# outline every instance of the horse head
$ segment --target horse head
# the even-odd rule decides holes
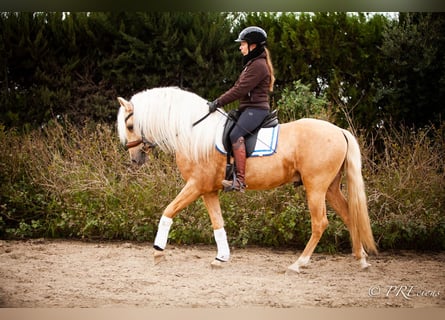
[[[125,100],[124,98],[118,97],[118,100],[120,104],[120,109],[118,115],[118,128],[120,139],[121,141],[128,151],[132,162],[135,164],[141,165],[146,162],[147,154],[156,144],[149,141],[142,133],[138,133],[135,129],[134,108],[133,104],[129,101]]]

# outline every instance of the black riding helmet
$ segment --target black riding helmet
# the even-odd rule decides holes
[[[252,43],[263,45],[267,44],[266,43],[267,38],[267,34],[262,28],[255,26],[251,26],[246,28],[241,31],[238,37],[235,41],[236,42],[246,41],[249,44],[254,44]]]

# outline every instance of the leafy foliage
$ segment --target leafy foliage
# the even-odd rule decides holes
[[[295,81],[292,88],[284,88],[280,99],[277,104],[277,109],[282,122],[287,122],[298,119],[311,117],[325,120],[329,120],[330,117],[328,113],[329,109],[327,108],[328,102],[326,98],[320,97],[317,98],[310,90],[309,86],[302,84],[301,81]]]
[[[443,102],[445,98],[445,57],[443,53],[445,49],[445,15],[438,13],[406,13],[400,15],[400,21],[385,29],[383,33],[383,42],[381,50],[387,66],[387,82],[379,88],[379,92],[382,96],[381,107],[386,117],[395,122],[402,122],[410,126],[412,125],[423,126],[443,120]]]
[[[224,75],[234,71],[236,64],[233,60],[234,49],[226,44],[233,39],[229,31],[229,22],[222,13],[114,13],[94,12],[90,13],[5,13],[0,15],[1,36],[0,49],[3,58],[0,62],[0,101],[4,111],[0,116],[0,121],[8,125],[19,126],[24,124],[41,125],[56,115],[67,116],[74,121],[82,123],[89,120],[115,121],[116,96],[130,96],[138,91],[157,86],[176,86],[193,89],[198,94],[211,97],[235,80],[224,81]]]
[[[445,165],[444,124],[439,127],[430,127],[418,130],[404,128],[398,129],[393,127],[388,131],[383,129],[378,140],[383,142],[383,152],[377,151],[374,144],[369,144],[368,159],[373,159],[368,163],[366,175],[368,177],[369,201],[375,206],[370,219],[381,233],[381,244],[385,247],[397,247],[418,248],[428,246],[434,248],[443,247],[444,240],[441,236],[444,231],[445,223],[444,214]],[[382,179],[374,179],[375,175]],[[382,146],[378,146],[379,150]]]
[[[272,103],[279,100],[283,90],[292,86],[296,80],[308,86],[317,98],[327,98],[329,111],[338,124],[344,126],[348,124],[348,118],[353,118],[358,126],[374,129],[393,120],[421,126],[439,122],[443,117],[444,72],[445,65],[443,60],[445,17],[444,13],[403,13],[398,20],[391,20],[382,15],[339,13],[268,13],[118,12],[64,13],[54,12],[11,12],[0,14],[0,118],[0,122],[8,126],[40,126],[56,116],[68,116],[72,121],[82,123],[89,120],[113,122],[117,96],[127,97],[147,88],[171,85],[185,88],[211,100],[220,95],[236,81],[241,67],[241,58],[234,40],[241,29],[249,25],[260,25],[267,31],[269,48],[273,59],[277,81]]]

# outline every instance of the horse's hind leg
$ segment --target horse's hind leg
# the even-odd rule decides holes
[[[345,224],[349,232],[351,233],[351,229],[349,213],[348,204],[340,188],[341,175],[339,173],[330,186],[327,193],[326,197],[328,202],[337,213]],[[366,268],[370,266],[366,261],[366,253],[363,248],[362,244],[357,240],[356,243],[352,243],[353,251],[357,259],[360,259],[361,267]]]
[[[300,256],[295,263],[288,267],[288,270],[296,272],[300,272],[300,268],[308,264],[311,256],[328,224],[326,213],[325,194],[318,192],[311,192],[307,191],[308,197],[308,204],[311,216],[311,225],[312,233],[310,238],[303,252]]]
[[[350,229],[350,220],[349,215],[348,204],[343,194],[340,189],[341,174],[338,174],[328,189],[326,196],[328,202],[337,213],[345,224],[349,231]]]

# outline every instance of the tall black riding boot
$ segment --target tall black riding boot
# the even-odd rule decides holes
[[[236,169],[236,177],[234,181],[227,180],[223,180],[222,183],[224,187],[224,191],[230,191],[234,190],[237,191],[244,192],[246,187],[245,182],[245,177],[246,155],[246,150],[244,137],[240,137],[233,145],[232,143],[232,148],[234,156]]]

